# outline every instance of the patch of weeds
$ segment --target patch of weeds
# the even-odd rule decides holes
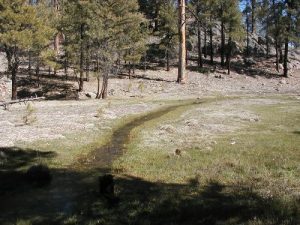
[[[208,68],[202,67],[204,68],[199,68],[198,67],[197,72],[202,73],[208,75],[210,73],[210,69]]]
[[[138,91],[139,89],[141,96],[143,92],[144,92],[145,88],[145,86],[144,82],[140,82],[138,86]]]
[[[24,124],[26,125],[30,125],[36,122],[37,121],[37,117],[34,115],[37,110],[36,109],[33,105],[33,104],[29,102],[26,106],[26,110],[25,114],[22,118]]]
[[[131,92],[133,85],[131,81],[130,81],[127,86],[127,92]]]
[[[97,109],[95,117],[97,118],[101,118],[106,111],[107,110],[109,110],[112,106],[112,105],[111,101],[108,101],[107,105],[102,107],[100,107]]]

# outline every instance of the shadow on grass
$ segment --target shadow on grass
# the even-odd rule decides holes
[[[75,89],[73,84],[63,81],[54,79],[50,79],[46,78],[39,80],[25,78],[21,78],[18,82],[18,86],[19,88],[18,93],[18,97],[21,98],[29,98],[35,96],[40,97],[44,97],[48,100],[74,100],[78,98],[77,94],[77,90]]]
[[[53,181],[50,185],[42,188],[37,188],[24,183],[22,167],[36,162],[38,153],[41,157],[51,158],[55,156],[52,152],[44,153],[32,150],[12,149],[5,149],[1,152],[6,152],[8,160],[0,169],[1,175],[10,176],[13,171],[16,175],[7,180],[1,180],[0,187],[7,186],[15,187],[0,194],[0,224],[14,224],[23,220],[39,225],[50,224],[132,224],[141,225],[146,224],[163,225],[228,224],[297,224],[299,218],[297,212],[299,205],[295,202],[284,203],[276,198],[263,198],[250,188],[238,186],[225,186],[217,182],[211,182],[203,187],[196,179],[184,184],[176,184],[160,182],[150,182],[139,178],[126,175],[116,175],[115,180],[116,195],[121,199],[117,206],[112,207],[107,199],[100,196],[98,192],[98,177],[109,171],[105,168],[85,169],[78,169],[66,168],[62,169],[52,168]]]

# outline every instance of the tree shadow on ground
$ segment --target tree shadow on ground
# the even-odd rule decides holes
[[[186,225],[205,224],[209,225],[214,224],[297,224],[299,220],[299,205],[294,202],[285,203],[276,198],[264,198],[249,187],[239,185],[227,186],[213,181],[206,185],[201,185],[197,179],[193,179],[184,184],[166,183],[158,181],[154,182],[147,181],[140,178],[120,174],[115,176],[115,193],[120,200],[118,204],[112,205],[108,199],[100,195],[98,189],[98,177],[109,172],[109,168],[88,169],[84,168],[73,168],[51,169],[53,179],[51,184],[42,188],[33,187],[28,183],[24,189],[22,174],[22,170],[16,170],[22,166],[31,164],[36,161],[36,155],[37,151],[17,149],[11,149],[6,153],[11,156],[6,167],[1,167],[1,174],[10,175],[10,171],[15,171],[19,176],[12,176],[10,180],[1,180],[0,187],[10,184],[15,187],[0,194],[0,224],[14,224],[18,221],[28,220],[37,225],[52,224],[103,224],[110,225],[121,224]],[[38,153],[43,157],[54,157],[53,153]]]
[[[42,160],[51,158],[55,157],[56,153],[52,152],[42,152],[34,150],[28,149],[22,149],[14,147],[10,148],[0,148],[0,196],[6,193],[17,190],[22,190],[28,186],[26,182],[24,169],[26,169],[31,165],[38,163]]]
[[[243,62],[242,59],[237,61],[233,61],[231,64],[231,71],[248,76],[253,77],[257,76],[264,77],[268,79],[274,78],[278,78],[283,77],[276,72],[273,72],[265,70],[267,68],[265,67],[271,68],[275,68],[275,66],[273,67],[268,66],[268,63],[263,66],[259,67],[257,63],[260,61],[262,61],[266,59],[263,57],[257,57],[256,59],[255,57],[256,65],[248,65]],[[208,71],[212,71],[213,72],[217,70],[223,70],[226,75],[227,73],[227,68],[226,64],[223,68],[221,65],[221,62],[215,60],[213,65],[210,64],[210,60],[206,59],[203,59],[204,67],[199,69],[198,66],[189,66],[188,68],[192,71],[203,73],[203,69],[206,73]],[[191,58],[190,61],[197,61],[197,58]]]
[[[131,78],[138,79],[147,80],[160,82],[175,83],[175,81],[173,81],[161,78],[153,78],[143,75],[132,75]],[[127,74],[120,74],[117,76],[128,77],[130,76]]]
[[[44,78],[39,80],[35,79],[30,79],[26,78],[20,78],[18,82],[18,97],[21,98],[40,97],[44,97],[48,100],[75,100],[78,98],[77,91],[72,83],[70,83],[61,80]]]

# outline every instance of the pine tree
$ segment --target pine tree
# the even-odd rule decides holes
[[[93,51],[96,56],[98,63],[98,81],[100,82],[100,72],[103,78],[102,87],[100,91],[100,84],[97,98],[106,98],[108,93],[108,85],[109,75],[115,73],[118,69],[118,63],[116,63],[120,58],[127,59],[133,62],[138,62],[145,50],[145,35],[143,26],[141,25],[144,21],[143,15],[138,12],[139,7],[136,0],[129,0],[125,2],[121,0],[112,0],[102,1],[94,1],[93,6],[93,16],[90,22],[90,28],[91,40],[93,43]]]
[[[65,36],[64,48],[66,56],[68,56],[68,62],[74,64],[74,71],[76,75],[79,71],[79,78],[78,83],[79,87],[78,90],[79,92],[83,91],[84,85],[84,67],[87,55],[85,54],[90,38],[90,24],[94,17],[92,8],[94,3],[91,1],[71,0],[69,1],[64,1],[62,7],[62,15],[60,23],[60,30]]]
[[[17,75],[20,63],[22,59],[20,57],[22,53],[27,52],[35,46],[44,47],[48,45],[53,34],[51,29],[44,20],[38,17],[37,9],[33,6],[26,3],[28,2],[24,0],[0,0],[0,43],[4,48],[8,62],[8,66],[11,73],[12,81],[12,99],[17,99]]]
[[[175,52],[176,48],[178,45],[178,32],[177,21],[173,19],[177,17],[177,11],[173,3],[171,2],[167,2],[162,5],[160,15],[160,24],[159,35],[161,39],[160,46],[165,52],[166,66],[168,72],[170,69],[170,61],[171,55]]]
[[[232,47],[234,42],[239,42],[243,39],[244,35],[244,31],[242,25],[242,18],[241,13],[239,9],[239,1],[237,0],[230,0],[228,1],[227,2],[227,6],[224,12],[224,19],[226,22],[226,32],[228,37],[227,52],[227,64],[228,74],[230,74],[231,67]]]

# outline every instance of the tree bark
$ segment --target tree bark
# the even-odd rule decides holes
[[[177,82],[180,83],[184,83],[186,80],[186,32],[185,9],[185,0],[178,0],[179,10],[179,18],[178,22],[179,34],[179,56],[178,75]]]
[[[170,71],[169,56],[169,51],[167,48],[166,53],[166,61],[167,71]]]
[[[79,87],[79,92],[83,91],[83,87],[84,81],[83,82],[84,72],[84,55],[83,38],[84,28],[84,24],[81,24],[80,31],[81,36],[80,41],[81,39],[80,48],[80,70]]]
[[[204,56],[206,60],[207,57],[207,26],[205,22],[204,31]]]
[[[90,60],[88,56],[86,59],[86,81],[90,82],[89,81],[89,79],[90,75],[89,77],[90,67]]]
[[[225,64],[225,56],[224,52],[225,46],[225,30],[224,21],[221,21],[221,66],[223,67]]]
[[[128,65],[129,71],[128,70],[129,74],[129,79],[131,79],[131,63],[129,61]]]
[[[201,25],[199,21],[198,22],[198,27],[197,31],[198,30],[197,34],[198,40],[198,66],[199,68],[203,68],[203,64],[202,51],[201,33]]]
[[[213,36],[212,21],[212,16],[210,16],[210,62],[212,66],[214,63],[214,56],[213,41]]]
[[[276,57],[276,69],[278,73],[279,71],[279,59],[278,46],[278,42],[276,37],[275,39],[275,43]]]
[[[256,0],[251,0],[252,2],[251,1],[252,5],[252,33],[256,33]]]
[[[247,37],[247,42],[246,51],[246,55],[249,56],[250,54],[249,44],[250,40],[249,37],[250,23],[249,15],[247,13],[246,23],[247,29],[246,27]]]
[[[289,38],[287,37],[285,38],[285,42],[284,57],[283,65],[284,69],[284,77],[288,77],[288,59],[289,43]]]
[[[227,56],[227,65],[228,75],[230,75],[231,67],[231,55],[232,49],[231,36],[228,41],[228,45]]]
[[[108,95],[108,75],[107,73],[103,75],[103,80],[102,87],[100,95],[101,100],[102,99],[106,99]]]
[[[28,55],[28,72],[30,79],[31,77],[31,71],[32,67],[31,60],[32,62],[31,57],[31,53],[29,50]]]
[[[17,68],[13,67],[11,71],[12,79],[12,100],[16,100],[17,98]]]

